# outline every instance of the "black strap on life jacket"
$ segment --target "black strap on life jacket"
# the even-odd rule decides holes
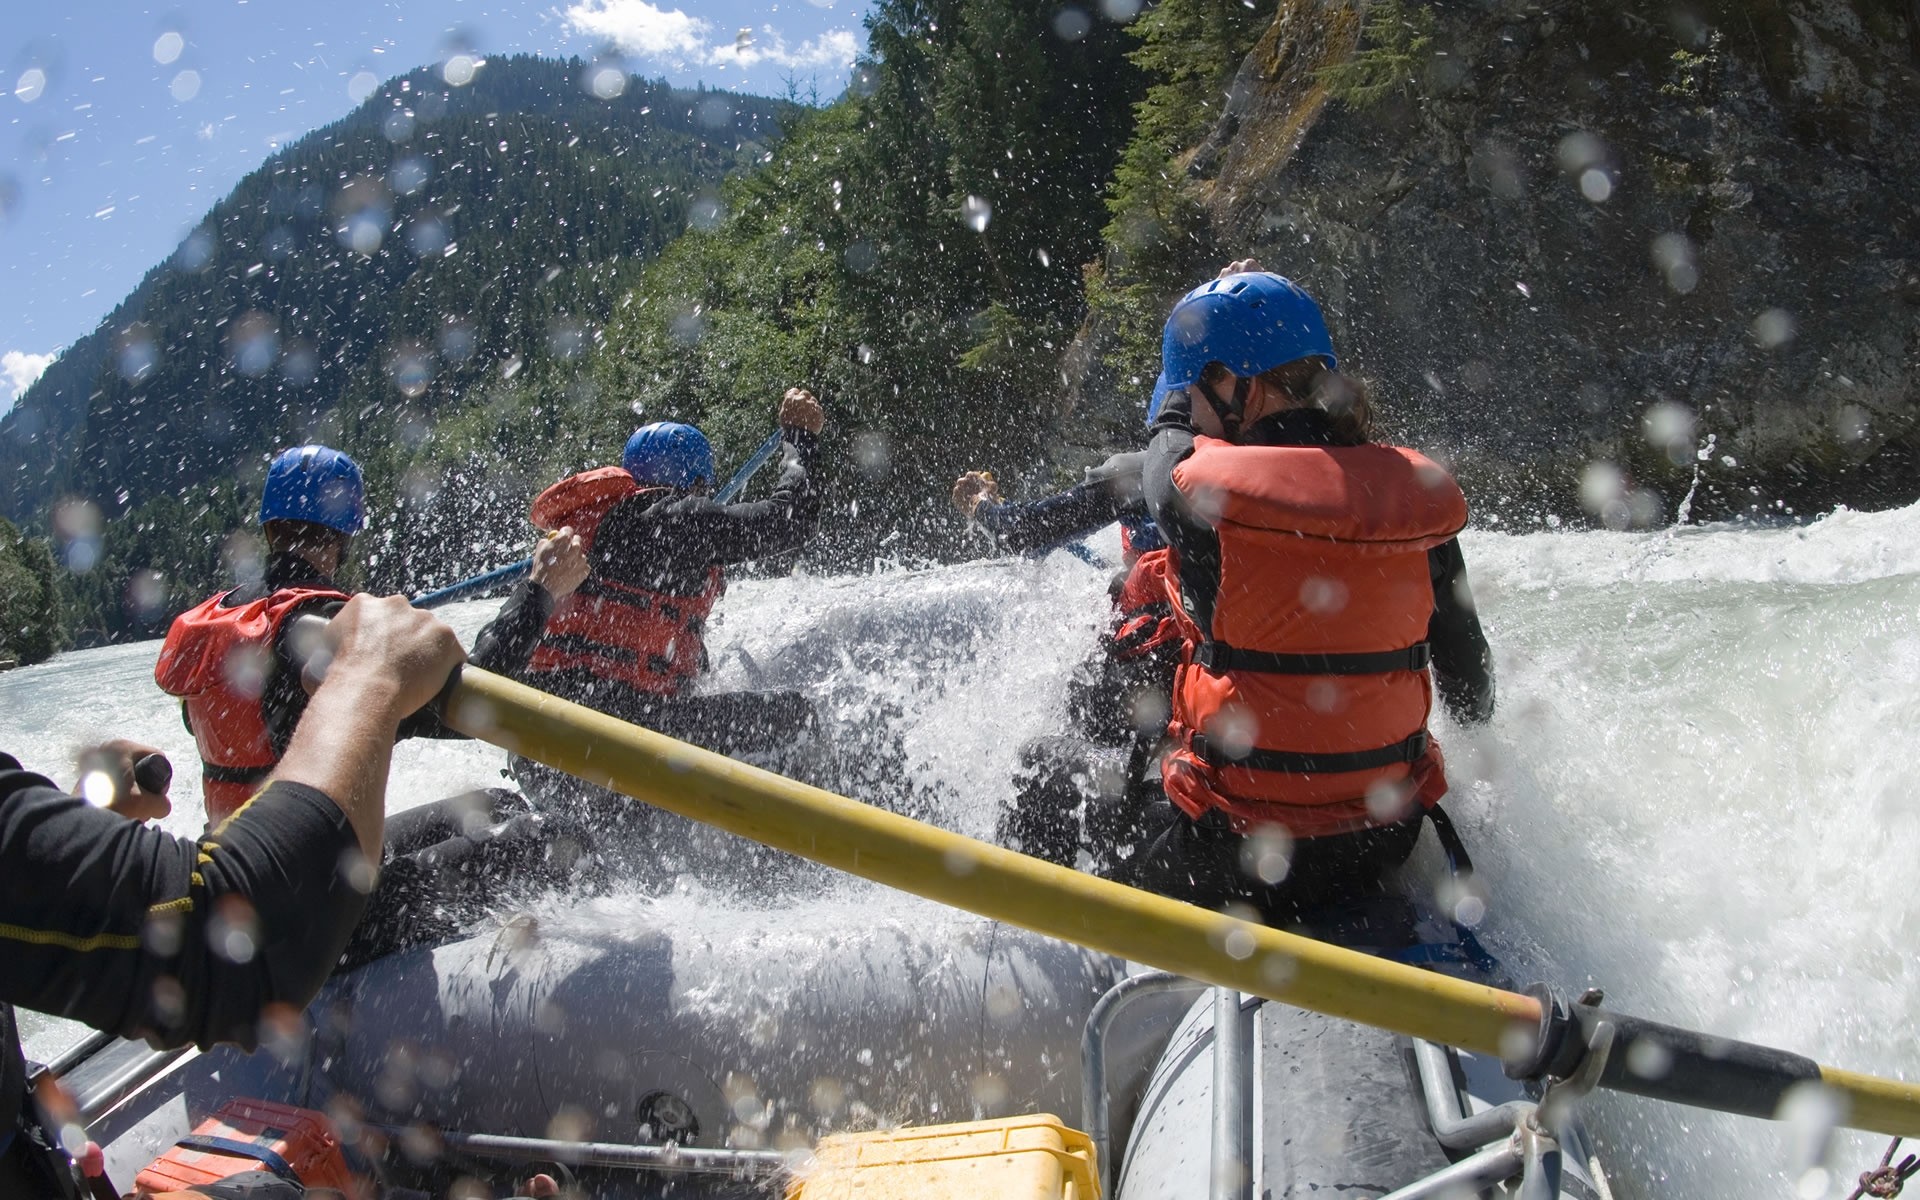
[[[1431,644],[1424,642],[1399,650],[1359,653],[1288,654],[1243,650],[1215,640],[1195,646],[1191,662],[1216,674],[1234,671],[1297,675],[1349,676],[1426,670],[1431,662]]]
[[[1310,775],[1356,772],[1416,762],[1425,754],[1429,743],[1429,734],[1423,729],[1403,740],[1378,749],[1352,752],[1310,753],[1255,748],[1243,756],[1229,756],[1214,746],[1204,734],[1193,733],[1188,744],[1194,756],[1210,767],[1227,767]]]
[[[202,775],[204,780],[213,782],[240,785],[251,785],[266,780],[274,769],[272,765],[261,767],[248,767],[226,766],[206,762],[202,759]]]

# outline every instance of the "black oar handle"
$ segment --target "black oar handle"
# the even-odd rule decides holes
[[[1762,1118],[1775,1118],[1786,1093],[1797,1085],[1822,1080],[1820,1064],[1804,1056],[1733,1039],[1721,1038],[1603,1009],[1596,1004],[1565,1004],[1542,984],[1527,990],[1540,1001],[1544,1019],[1534,1054],[1526,1060],[1508,1062],[1507,1073],[1516,1078],[1571,1077],[1586,1057],[1596,1027],[1603,1021],[1615,1027],[1611,1048],[1599,1081],[1602,1087],[1666,1101]]]
[[[142,792],[157,796],[166,794],[170,787],[174,772],[170,760],[163,754],[155,752],[143,756],[136,761],[133,768],[133,781]]]

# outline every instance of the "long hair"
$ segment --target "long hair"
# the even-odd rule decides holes
[[[1361,445],[1373,440],[1373,424],[1370,398],[1363,380],[1326,368],[1318,359],[1308,358],[1275,367],[1259,376],[1263,382],[1288,394],[1298,406],[1319,409],[1327,415],[1332,443],[1338,445]]]

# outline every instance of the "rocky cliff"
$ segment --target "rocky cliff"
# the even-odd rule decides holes
[[[1393,435],[1450,456],[1485,515],[1530,521],[1584,513],[1613,525],[1786,509],[1905,502],[1920,496],[1920,384],[1920,3],[1907,0],[1767,0],[1661,4],[1284,0],[1240,67],[1209,135],[1176,164],[1219,252],[1250,255],[1304,283],[1325,305],[1346,364],[1370,378]]]

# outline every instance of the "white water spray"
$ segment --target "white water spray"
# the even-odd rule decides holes
[[[1909,889],[1920,842],[1909,808],[1904,738],[1920,721],[1920,508],[1880,514],[1838,513],[1811,526],[1761,531],[1689,527],[1644,534],[1468,534],[1465,556],[1499,670],[1500,713],[1484,731],[1438,726],[1455,786],[1449,803],[1493,892],[1484,935],[1518,979],[1544,978],[1572,992],[1594,983],[1624,1012],[1789,1049],[1837,1066],[1909,1078],[1920,1074],[1910,1015],[1920,1007],[1920,910]],[[714,632],[715,687],[806,687],[835,727],[867,734],[878,720],[896,738],[910,791],[931,819],[975,837],[989,834],[1022,740],[1060,727],[1068,673],[1093,646],[1104,608],[1105,574],[1058,552],[1049,558],[855,576],[743,582],[730,590]],[[175,758],[181,802],[167,827],[190,834],[199,822],[191,740],[149,678],[157,643],[74,654],[0,677],[0,746],[57,775],[81,740],[116,734],[154,742]],[[1592,1115],[1619,1196],[1740,1198],[1794,1194],[1810,1180],[1799,1128],[1609,1096]],[[500,752],[474,743],[411,743],[397,753],[392,792],[400,806],[499,782]],[[863,928],[865,908],[900,916],[916,908],[852,881],[801,905],[827,937]],[[651,920],[681,914],[713,929],[729,902],[689,878],[650,907]],[[1828,1196],[1878,1159],[1883,1140],[1844,1135],[1830,1149]],[[446,612],[470,636],[494,606],[470,603]],[[598,902],[576,919],[617,925],[629,909]],[[38,1054],[58,1049],[61,1030],[31,1026]]]

